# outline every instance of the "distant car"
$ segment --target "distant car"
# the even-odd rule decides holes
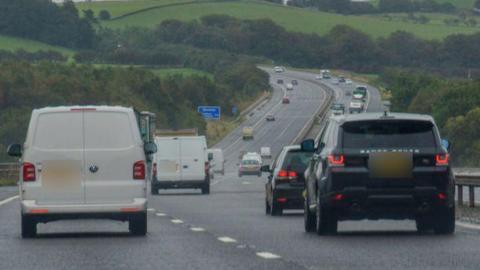
[[[438,234],[453,234],[455,230],[455,181],[450,164],[447,140],[441,140],[436,124],[431,116],[415,114],[372,113],[360,115],[351,115],[344,117],[332,117],[322,133],[320,140],[321,148],[315,148],[315,142],[311,139],[302,142],[302,150],[315,152],[315,157],[309,164],[305,172],[305,196],[304,227],[307,232],[315,232],[320,235],[336,233],[338,221],[367,219],[371,220],[388,219],[400,220],[405,219],[415,220],[418,232],[432,231]]]
[[[345,83],[346,81],[345,77],[344,76],[340,76],[338,80],[339,83]]]
[[[270,173],[265,188],[266,197],[265,200],[266,215],[270,214],[271,216],[281,215],[284,209],[303,209],[304,205],[304,201],[303,192],[305,188],[305,180],[304,173],[313,155],[313,152],[302,152],[298,145],[284,147],[271,168],[267,165],[262,167],[262,171]]]
[[[275,121],[275,116],[272,114],[268,114],[266,117],[266,121]]]
[[[271,153],[271,148],[269,147],[261,147],[260,150],[260,156],[263,158],[271,158],[272,154]]]
[[[261,173],[262,160],[261,156],[257,153],[251,152],[250,153],[246,153],[242,158],[242,160],[239,166],[238,176],[241,177],[245,175],[256,175],[261,178],[262,171]]]
[[[285,104],[289,104],[290,102],[289,98],[288,97],[284,97],[282,100],[282,103]]]
[[[278,79],[277,82],[277,84],[282,84],[285,82],[281,79]]]
[[[243,140],[250,140],[254,138],[253,131],[253,127],[249,126],[247,126],[242,129],[242,136]]]
[[[334,115],[343,115],[345,112],[345,105],[341,103],[335,103],[331,106],[331,110],[333,114]]]
[[[334,85],[339,85],[339,81],[337,79],[333,79],[332,82]]]
[[[359,101],[354,101],[350,102],[349,110],[350,114],[357,113],[362,113],[364,109],[364,105],[363,102]]]
[[[293,85],[289,83],[287,83],[286,86],[286,90],[290,90],[289,91],[293,90]]]
[[[285,70],[283,67],[279,66],[275,66],[274,68],[274,72],[279,73],[286,71]]]
[[[367,88],[366,86],[360,85],[356,87],[356,88],[353,92],[353,98],[359,100],[365,100],[365,97],[366,99],[368,93]]]
[[[207,149],[208,157],[209,161],[214,173],[219,173],[223,175],[225,174],[225,170],[224,166],[225,162],[222,149],[218,148],[213,148],[215,149]]]
[[[316,75],[315,78],[317,80],[321,80],[322,78],[322,76],[320,75]]]
[[[352,80],[348,79],[346,79],[345,82],[347,85],[351,85],[353,83]]]
[[[293,85],[298,85],[298,81],[296,80],[292,80],[291,83]]]

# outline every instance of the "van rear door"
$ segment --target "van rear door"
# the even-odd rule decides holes
[[[32,140],[25,146],[27,147],[23,160],[35,166],[36,177],[35,181],[21,183],[24,190],[23,199],[30,200],[35,200],[37,204],[41,205],[54,204],[75,204],[84,203],[83,171],[84,163],[83,138],[83,113],[79,111],[54,111],[50,112],[42,112],[37,115],[33,112],[29,132]]]
[[[181,137],[180,151],[180,155],[181,159],[180,163],[181,169],[181,179],[186,181],[193,180],[204,180],[206,175],[205,174],[206,150],[206,141],[204,137]]]
[[[156,142],[158,150],[156,154],[157,170],[157,181],[178,181],[180,178],[180,161],[179,157],[180,153],[180,143],[178,138],[157,138]]]
[[[130,202],[135,198],[145,198],[146,179],[140,180],[134,180],[133,174],[135,162],[145,162],[142,144],[135,118],[133,112],[109,110],[102,111],[95,110],[84,112],[85,156],[85,185],[86,203],[92,204],[97,203],[119,203]]]

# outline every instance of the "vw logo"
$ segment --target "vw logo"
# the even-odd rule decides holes
[[[90,172],[95,173],[97,172],[99,168],[95,165],[91,165],[89,168]]]

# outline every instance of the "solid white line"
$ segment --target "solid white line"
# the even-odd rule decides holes
[[[180,224],[184,223],[182,220],[178,219],[172,219],[171,222],[175,224]]]
[[[251,183],[247,181],[243,181],[242,184],[244,185],[248,185]]]
[[[234,239],[226,236],[222,237],[218,237],[217,239],[222,242],[227,243],[234,243],[238,242]]]
[[[147,211],[149,212],[153,212],[156,210],[153,208],[148,208]]]
[[[10,202],[20,197],[18,196],[20,195],[17,195],[13,196],[9,198],[5,199],[1,201],[0,202],[0,206],[1,206]]]
[[[198,227],[194,227],[190,228],[191,231],[198,232],[203,232],[206,230],[204,228]]]
[[[480,225],[472,224],[473,223],[468,223],[464,222],[456,221],[456,225],[466,228],[471,229],[480,230]]]
[[[156,213],[156,216],[163,217],[167,215],[163,213]]]
[[[281,256],[268,252],[257,252],[256,255],[262,258],[267,259],[277,259],[281,258]]]

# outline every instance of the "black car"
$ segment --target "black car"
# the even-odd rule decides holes
[[[291,84],[295,86],[298,85],[298,81],[296,80],[291,80]]]
[[[345,83],[346,82],[346,78],[344,76],[340,76],[338,80],[339,83]]]
[[[284,83],[283,79],[277,79],[277,84],[283,84]]]
[[[281,215],[284,209],[303,209],[304,202],[303,193],[305,188],[304,183],[305,183],[304,172],[313,154],[312,152],[302,152],[299,145],[285,146],[273,163],[272,168],[267,165],[262,167],[262,171],[270,173],[266,186],[266,198],[265,200],[266,214],[271,214],[272,216]]]
[[[353,115],[332,117],[326,127],[322,132],[319,145],[315,149],[313,140],[302,141],[302,151],[311,151],[315,153],[305,173],[306,182],[305,219],[305,231],[310,232],[315,231],[319,234],[332,234],[337,232],[337,222],[341,220],[382,219],[412,219],[416,221],[418,231],[422,232],[432,230],[438,234],[451,234],[455,231],[454,180],[449,162],[448,141],[440,139],[438,130],[432,117],[426,115],[378,113]]]

